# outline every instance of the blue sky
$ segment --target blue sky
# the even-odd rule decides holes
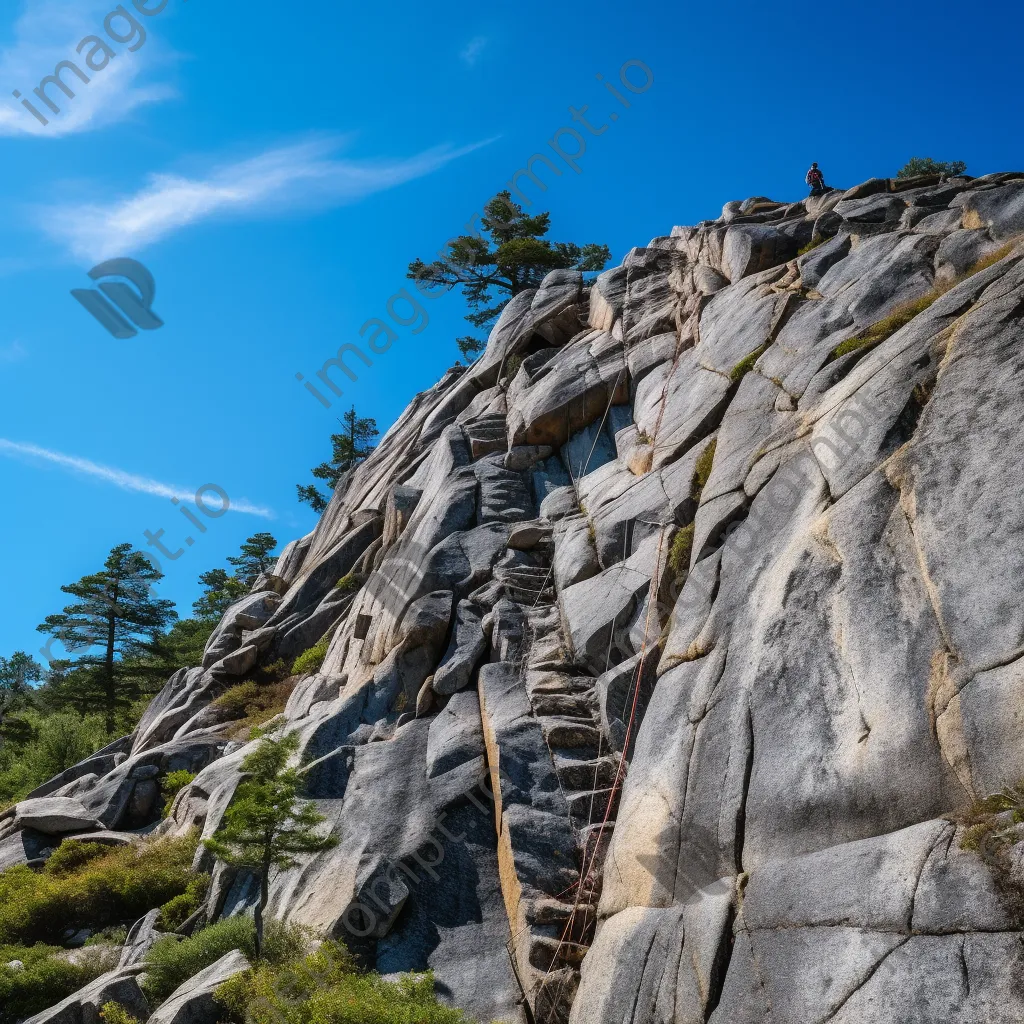
[[[953,3],[775,3],[553,5],[525,0],[508,9],[470,3],[284,6],[271,0],[168,0],[134,16],[147,34],[143,42],[124,18],[110,21],[116,43],[103,30],[113,0],[8,0],[0,24],[0,196],[6,243],[0,254],[0,534],[6,539],[0,654],[41,646],[35,625],[66,602],[58,587],[98,568],[111,546],[163,528],[171,550],[195,542],[165,568],[161,591],[187,613],[201,572],[221,564],[252,531],[271,530],[283,543],[312,529],[316,517],[295,499],[295,487],[328,452],[328,436],[349,400],[385,430],[414,393],[433,384],[458,355],[452,339],[468,330],[457,294],[430,302],[423,331],[398,328],[399,340],[328,411],[303,390],[294,374],[310,376],[370,318],[383,317],[412,257],[428,258],[537,152],[586,104],[594,127],[575,174],[567,165],[534,207],[552,211],[553,239],[608,242],[618,262],[632,246],[717,213],[724,202],[756,194],[799,199],[806,165],[816,158],[837,187],[895,172],[912,154],[966,160],[974,174],[1020,167],[1019,6],[1000,1],[977,14]],[[70,296],[98,260],[123,256],[142,260],[157,281],[154,309],[166,326],[116,341]],[[103,37],[115,56],[76,91],[44,128],[10,93],[26,96],[92,33]],[[199,535],[172,502],[211,482],[227,491],[233,508]],[[619,68],[632,59],[648,65],[654,82],[639,95],[621,86]],[[609,81],[632,103],[627,110],[604,86]]]

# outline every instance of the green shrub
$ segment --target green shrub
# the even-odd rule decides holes
[[[5,737],[0,747],[0,806],[6,806],[24,798],[28,792],[82,760],[108,743],[111,738],[105,731],[102,719],[97,716],[82,718],[73,713],[63,712],[45,715],[34,709],[28,708],[4,722]]]
[[[798,257],[807,254],[828,240],[825,236],[820,236],[814,239],[798,250]]]
[[[517,376],[522,365],[522,357],[518,354],[513,354],[508,359],[506,363],[506,374],[507,380],[511,382]]]
[[[183,769],[168,773],[164,777],[161,784],[161,791],[165,798],[163,817],[167,817],[174,800],[178,793],[196,778],[196,773]]]
[[[148,999],[157,1004],[164,1001],[179,985],[233,950],[240,949],[251,962],[255,959],[255,930],[253,920],[245,916],[228,918],[199,930],[189,938],[178,940],[169,937],[156,941],[146,956],[147,969],[143,987]],[[276,966],[300,958],[307,948],[308,936],[303,929],[271,919],[266,922],[261,963]]]
[[[260,688],[254,681],[248,680],[231,687],[212,701],[215,706],[222,708],[234,715],[244,715],[247,707],[250,702],[257,698]]]
[[[291,674],[290,665],[282,658],[263,666],[258,667],[253,673],[253,679],[260,684],[276,683],[285,679]]]
[[[112,849],[109,845],[97,842],[82,842],[71,839],[65,839],[57,848],[45,863],[44,871],[48,874],[58,876],[75,872],[90,862],[109,853]]]
[[[886,317],[872,325],[861,334],[841,343],[831,352],[830,361],[837,359],[846,354],[866,348],[877,346],[908,324],[920,313],[929,308],[940,296],[939,290],[934,290],[920,298],[904,304],[899,307]]]
[[[302,675],[314,674],[322,667],[330,644],[330,637],[325,636],[313,647],[300,654],[295,660],[292,667],[292,674],[297,676]]]
[[[105,928],[95,933],[86,940],[85,946],[112,946],[123,947],[127,937],[128,929],[126,925],[118,925]]]
[[[110,741],[99,715],[83,718],[71,713],[60,713],[41,718],[30,756],[38,776],[47,780],[83,760]]]
[[[25,866],[17,866],[0,873],[0,943],[57,942],[68,928],[99,928],[135,921],[149,910],[186,891],[189,883],[197,878],[190,865],[199,839],[194,833],[184,837],[149,841],[138,844],[104,849],[101,855],[90,849],[88,861],[72,867],[69,863],[82,855],[77,850],[62,854],[56,865],[38,873]],[[61,854],[63,843],[51,860]]]
[[[170,936],[157,940],[146,955],[146,971],[143,989],[151,1003],[158,1004],[164,1001],[179,985],[233,950],[240,949],[249,958],[253,958],[254,926],[249,917],[231,917],[202,929],[189,938],[178,940]]]
[[[406,975],[395,981],[386,981],[376,973],[364,974],[358,972],[351,956],[343,945],[328,940],[315,952],[302,959],[276,967],[264,963],[229,980],[216,990],[215,998],[224,1009],[228,1019],[236,1024],[472,1024],[462,1011],[444,1006],[437,1001],[432,973]]]
[[[335,585],[335,589],[343,592],[347,592],[357,590],[361,585],[361,579],[358,574],[353,571],[340,579]]]
[[[209,876],[203,874],[194,876],[188,883],[184,892],[173,897],[161,905],[158,926],[161,930],[175,931],[202,906],[208,891],[210,880]]]
[[[926,174],[941,174],[945,176],[954,176],[962,174],[966,170],[967,164],[962,161],[953,161],[949,162],[937,161],[931,158],[923,158],[913,157],[897,172],[897,179],[903,179]]]
[[[103,1005],[100,1011],[100,1016],[105,1024],[139,1024],[138,1020],[121,1004],[113,1001],[109,1001]]]
[[[75,964],[68,961],[66,950],[42,944],[29,946],[15,945],[0,946],[0,1024],[15,1024],[59,1002],[116,965],[121,951],[98,948],[79,955]],[[6,965],[15,960],[23,962],[22,968],[11,968]]]
[[[743,376],[753,368],[757,360],[764,352],[768,348],[768,344],[766,343],[747,355],[734,366],[729,375],[730,381],[734,383],[742,379]]]
[[[289,678],[282,681],[260,685],[250,680],[232,687],[213,701],[218,706],[227,708],[230,714],[240,720],[230,733],[232,738],[253,738],[252,730],[264,724],[282,712],[297,681]]]
[[[30,764],[20,758],[11,758],[7,764],[0,767],[0,808],[5,808],[22,799],[39,784],[47,780],[37,778]]]

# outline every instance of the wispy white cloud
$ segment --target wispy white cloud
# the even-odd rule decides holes
[[[177,91],[168,83],[151,81],[153,75],[164,71],[173,57],[158,41],[154,19],[142,18],[147,40],[135,52],[105,36],[103,25],[105,16],[117,5],[109,0],[23,0],[22,13],[15,24],[13,42],[0,52],[0,80],[9,83],[0,106],[0,135],[54,137],[96,129],[122,120],[139,107],[174,97]],[[73,60],[91,80],[86,85],[68,71],[63,76],[75,94],[72,100],[50,87],[62,112],[56,115],[36,101],[32,90],[64,60]],[[100,35],[116,55],[103,70],[89,71],[75,48],[87,35]],[[10,94],[15,87],[51,121],[45,127]],[[120,18],[113,23],[116,31],[127,35],[126,24]]]
[[[477,36],[472,39],[469,42],[460,53],[460,58],[467,66],[472,67],[476,65],[489,42],[488,36]]]
[[[16,340],[4,346],[0,346],[0,363],[12,363],[20,361],[27,356],[27,350]]]
[[[156,174],[135,194],[113,202],[57,205],[43,210],[40,224],[49,235],[69,248],[78,257],[97,260],[136,251],[186,226],[217,216],[232,215],[268,216],[299,205],[341,205],[429,174],[488,142],[457,148],[439,146],[405,159],[355,160],[331,156],[345,140],[329,137],[268,150],[254,157],[216,167],[203,177],[189,177],[173,174]]]
[[[75,456],[69,455],[28,443],[20,443],[0,438],[0,453],[10,456],[41,460],[83,474],[97,478],[125,490],[162,497],[194,501],[195,492],[186,488],[164,483]],[[274,518],[273,512],[267,508],[255,505],[245,500],[230,499],[230,510],[266,518]]]

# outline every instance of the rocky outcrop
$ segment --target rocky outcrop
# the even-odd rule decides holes
[[[340,484],[314,533],[287,547],[274,573],[225,616],[200,666],[174,675],[123,748],[84,764],[0,826],[4,857],[42,858],[46,828],[144,828],[157,820],[160,778],[178,766],[198,772],[158,831],[214,833],[232,798],[245,752],[204,709],[246,672],[330,639],[321,670],[299,680],[278,729],[298,731],[307,792],[330,822],[339,845],[272,879],[270,913],[342,938],[382,972],[433,968],[440,993],[480,1019],[588,1024],[1018,1021],[1024,1013],[1019,977],[1022,921],[1014,876],[963,846],[962,816],[974,801],[1024,778],[1024,618],[1017,592],[1024,573],[1021,442],[1024,290],[1024,174],[877,181],[789,205],[760,197],[726,205],[721,217],[659,237],[592,282],[562,270],[510,302],[480,359],[416,397],[373,454]],[[244,912],[255,897],[250,877],[217,867],[206,916]],[[56,826],[42,804],[76,805]]]
[[[101,975],[88,985],[51,1008],[28,1019],[24,1024],[102,1024],[101,1009],[107,1002],[116,1002],[139,1021],[147,1021],[150,1016],[150,1008],[137,980],[140,967],[115,970]]]

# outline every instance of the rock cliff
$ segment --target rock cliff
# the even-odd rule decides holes
[[[342,482],[314,532],[288,546],[275,569],[223,617],[201,665],[172,676],[132,734],[49,783],[0,821],[2,864],[37,862],[62,834],[116,833],[121,842],[158,820],[160,778],[181,767],[197,772],[157,831],[213,833],[232,797],[247,746],[229,740],[218,695],[260,668],[329,641],[321,669],[299,679],[277,728],[299,732],[307,792],[330,822],[339,845],[272,879],[270,913],[343,938],[382,973],[433,968],[440,993],[482,1021],[663,1024],[1010,1022],[1024,1019],[1018,874],[963,845],[968,808],[1024,777],[1022,382],[1024,378],[1024,174],[884,180],[786,205],[760,197],[727,204],[719,217],[656,239],[592,282],[562,270],[509,303],[482,356],[416,397],[371,456]],[[199,851],[195,868],[214,872],[205,918],[241,912],[255,897],[251,880]]]

